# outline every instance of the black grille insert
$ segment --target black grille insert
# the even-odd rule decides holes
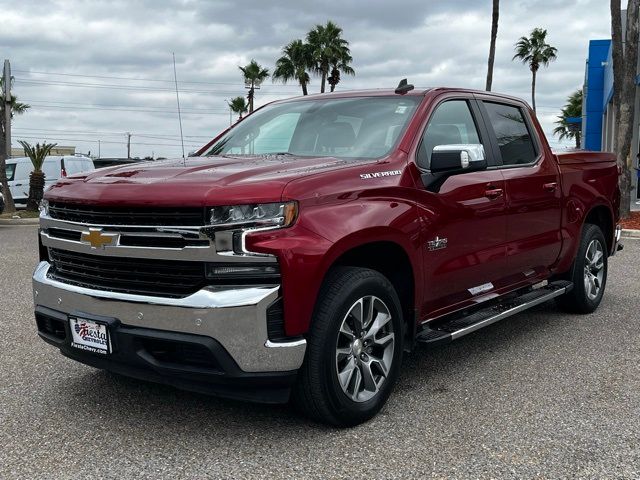
[[[152,226],[204,226],[204,208],[185,208],[179,207],[175,208],[145,207],[101,207],[85,205],[51,202],[49,206],[49,214],[53,219],[96,225],[129,225]]]
[[[144,259],[89,255],[55,249],[49,249],[50,257],[53,267],[49,272],[49,276],[54,279],[66,283],[90,288],[124,293],[166,296],[176,298],[184,297],[194,293],[205,285],[204,263],[196,262],[150,259]]]

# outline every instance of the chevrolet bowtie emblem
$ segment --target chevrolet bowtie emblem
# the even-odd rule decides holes
[[[107,245],[111,245],[115,244],[118,237],[118,233],[108,234],[103,234],[102,229],[98,228],[89,228],[89,231],[82,232],[81,237],[81,242],[90,244],[92,248],[96,249],[99,248],[103,248]]]

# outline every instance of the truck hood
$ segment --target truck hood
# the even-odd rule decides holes
[[[75,203],[107,205],[206,206],[238,203],[271,202],[280,200],[286,184],[297,178],[345,166],[347,161],[331,157],[299,157],[287,155],[267,155],[256,157],[195,157],[143,163],[99,169],[89,173],[72,176],[57,183],[48,190],[44,197],[51,201],[62,201]]]

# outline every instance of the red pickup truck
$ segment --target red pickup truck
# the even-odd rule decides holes
[[[620,249],[618,170],[613,155],[585,152],[553,154],[531,109],[520,99],[490,93],[451,88],[415,89],[403,83],[398,89],[322,94],[274,102],[254,112],[188,158],[107,168],[62,179],[46,193],[40,217],[40,262],[32,276],[38,334],[71,359],[133,377],[232,398],[277,403],[292,400],[308,415],[334,425],[355,425],[372,417],[386,402],[401,369],[402,355],[416,344],[439,345],[553,298],[565,310],[588,314],[598,307],[606,286],[608,257]]]

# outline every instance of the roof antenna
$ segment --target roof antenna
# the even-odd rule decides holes
[[[172,52],[173,60],[174,78],[176,94],[179,122],[180,128],[180,132],[182,151],[183,165],[186,165],[186,160],[184,146],[183,133],[181,117],[181,113],[180,106],[178,89],[177,76],[176,69],[175,54],[176,53]]]
[[[414,89],[414,85],[410,84],[407,83],[407,79],[405,78],[400,81],[397,88],[395,89],[395,93],[398,94],[402,95]]]

